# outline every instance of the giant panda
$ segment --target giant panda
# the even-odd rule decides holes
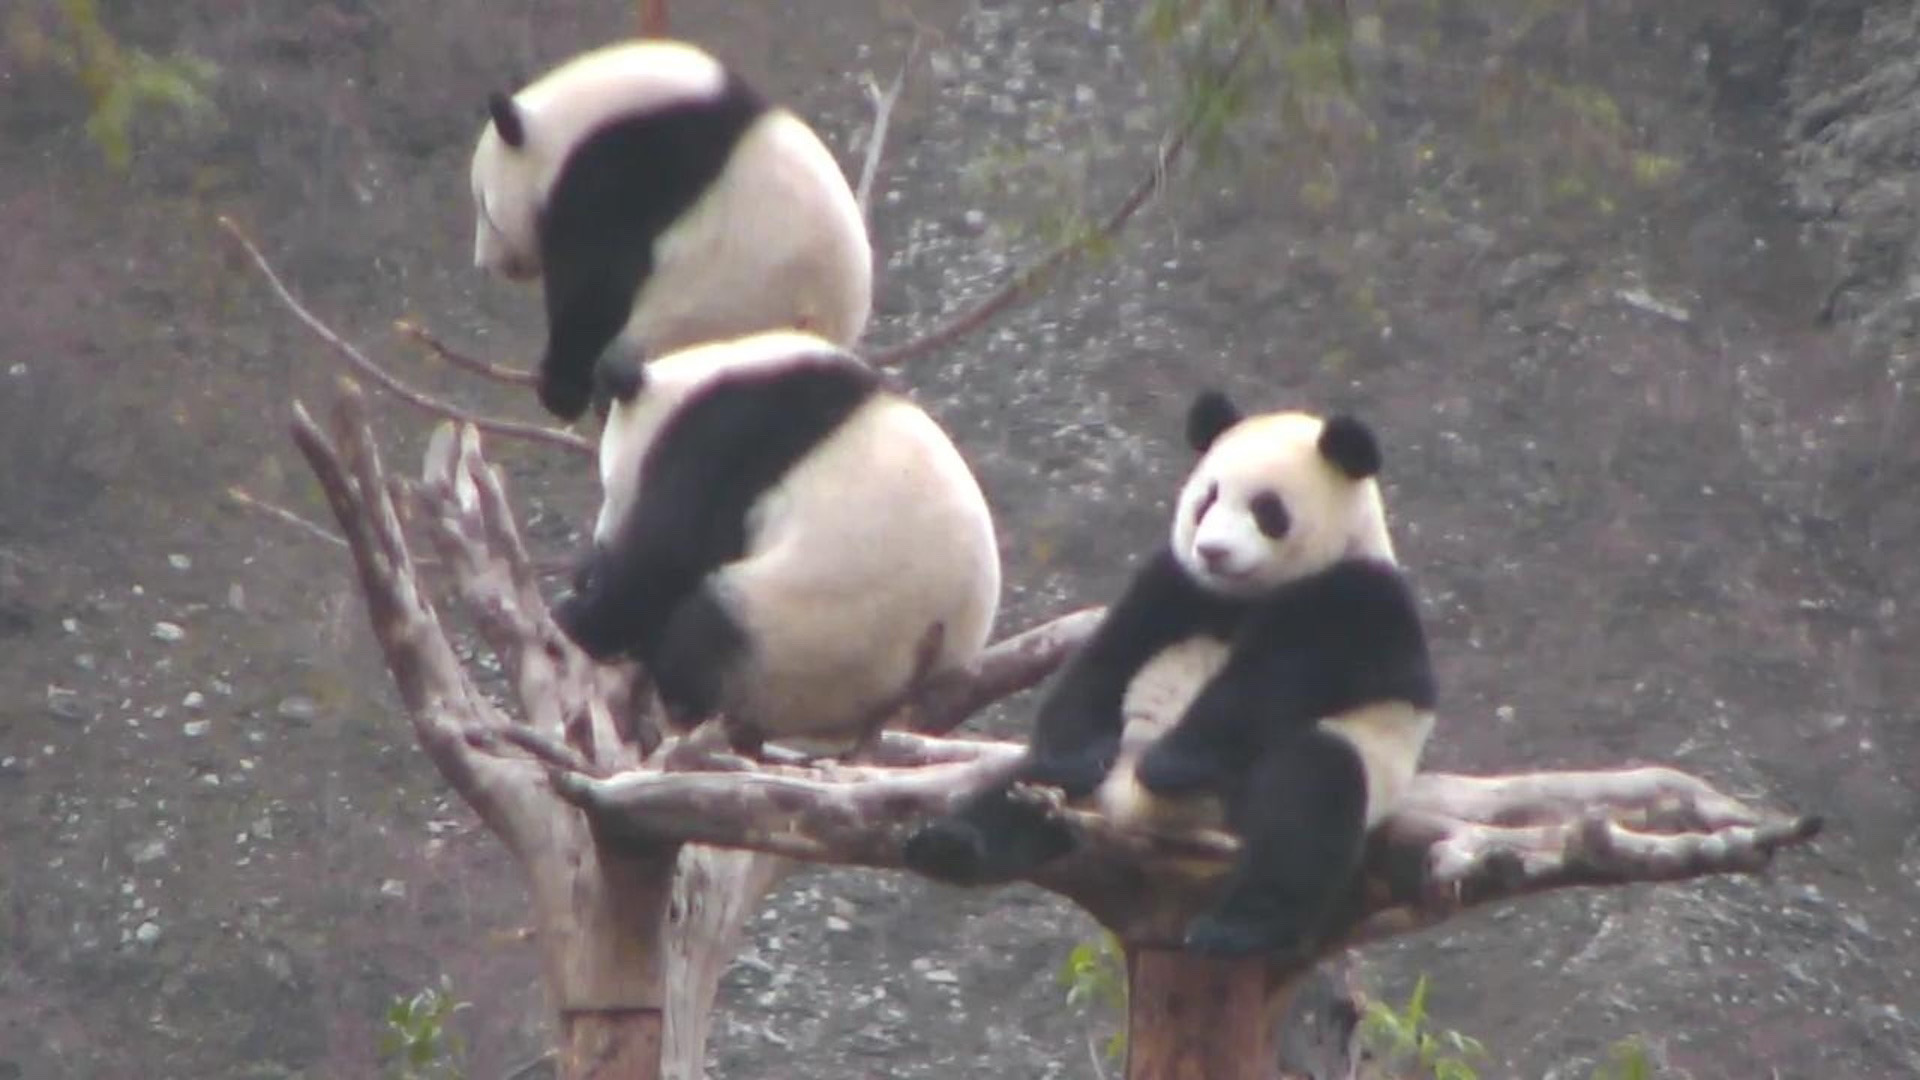
[[[1015,781],[1051,785],[1123,822],[1192,825],[1213,815],[1239,836],[1242,849],[1212,909],[1189,922],[1184,943],[1191,951],[1306,956],[1327,932],[1334,905],[1353,881],[1368,832],[1392,812],[1411,781],[1433,722],[1435,687],[1416,599],[1397,565],[1377,481],[1382,456],[1374,433],[1357,419],[1285,412],[1245,417],[1225,395],[1206,391],[1189,408],[1187,435],[1201,456],[1179,495],[1169,543],[1152,555],[1045,697],[1027,750],[1011,781],[983,792],[908,838],[905,862],[928,876],[959,883],[1007,880],[1072,850],[1072,835],[1042,807],[1013,795]]]
[[[671,718],[686,726],[723,713],[735,746],[750,751],[768,737],[818,752],[840,752],[870,733],[918,678],[969,664],[986,643],[999,601],[1000,564],[993,522],[976,478],[940,426],[857,357],[812,334],[776,331],[679,350],[648,362],[618,351],[601,364],[600,379],[610,405],[599,447],[603,495],[590,552],[578,567],[573,591],[554,610],[560,628],[595,659],[635,658],[644,663]]]
[[[514,94],[495,93],[471,162],[476,266],[519,280],[542,278],[549,338],[537,375],[542,405],[564,421],[579,418],[591,400],[593,365],[617,338],[651,357],[689,345],[773,329],[806,329],[844,347],[857,341],[870,315],[872,255],[864,218],[837,162],[804,120],[768,102],[717,59],[689,43],[638,39],[578,55]]]

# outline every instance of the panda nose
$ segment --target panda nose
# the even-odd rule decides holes
[[[1209,572],[1219,572],[1227,568],[1232,553],[1228,547],[1218,543],[1204,542],[1196,545],[1196,552]]]

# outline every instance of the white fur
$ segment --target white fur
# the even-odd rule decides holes
[[[1322,569],[1350,554],[1395,561],[1377,481],[1369,478],[1356,482],[1328,464],[1317,446],[1324,424],[1320,417],[1300,412],[1284,412],[1249,417],[1217,437],[1182,488],[1171,530],[1172,546],[1183,567],[1204,587],[1227,596],[1254,596]],[[1252,500],[1266,490],[1278,493],[1292,521],[1287,533],[1275,541],[1261,533],[1251,510]],[[1224,569],[1211,569],[1199,553],[1202,544],[1226,551],[1229,557]],[[1211,491],[1215,496],[1202,517],[1199,511]]]
[[[746,556],[716,571],[713,581],[725,603],[748,632],[756,662],[727,712],[780,738],[821,737],[827,745],[907,687],[930,626],[944,626],[932,669],[945,670],[971,662],[987,642],[1001,587],[998,551],[988,504],[965,460],[936,422],[909,400],[881,390],[757,504],[750,516]],[[808,334],[777,332],[682,350],[647,365],[645,386],[632,403],[614,403],[601,440],[601,471],[607,498],[596,527],[596,540],[610,540],[636,489],[642,458],[664,422],[699,387],[722,373],[778,367],[798,352],[817,353],[829,346]]]
[[[654,356],[705,341],[778,328],[807,329],[843,346],[857,342],[871,313],[872,255],[864,218],[836,160],[807,124],[789,111],[773,107],[752,124],[706,195],[654,242],[654,269],[637,298],[622,337]],[[490,120],[479,137],[470,172],[476,215],[474,257],[476,266],[522,281],[542,273],[535,222],[572,147],[612,118],[714,97],[724,85],[725,71],[716,59],[689,44],[640,40],[594,50],[565,63],[514,95],[528,132],[525,147],[508,147]]]

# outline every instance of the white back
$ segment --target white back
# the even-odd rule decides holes
[[[607,46],[573,57],[512,96],[525,121],[526,141],[521,148],[508,147],[490,119],[479,136],[469,173],[476,214],[475,266],[521,280],[539,276],[540,270],[536,225],[539,208],[574,145],[614,117],[715,97],[725,85],[723,66],[706,52],[683,42],[640,39]]]
[[[1328,462],[1318,447],[1324,420],[1305,412],[1278,412],[1247,417],[1219,435],[1196,465],[1180,493],[1170,534],[1175,555],[1198,584],[1221,595],[1252,596],[1323,569],[1345,556],[1360,555],[1396,561],[1377,482],[1371,477],[1356,481]],[[1285,534],[1273,538],[1262,532],[1254,501],[1265,495],[1277,496],[1288,517]],[[1211,565],[1200,553],[1204,546],[1225,554],[1225,560]]]
[[[857,343],[871,313],[872,251],[864,217],[837,160],[809,126],[786,109],[772,109],[744,134],[727,166],[704,197],[656,241],[654,270],[640,293],[624,334],[652,355],[715,339],[773,329],[803,329],[845,348]]]
[[[798,332],[773,332],[731,340],[717,341],[670,353],[645,365],[645,384],[630,402],[612,401],[602,432],[599,457],[603,497],[594,532],[595,542],[608,543],[639,494],[641,464],[663,425],[696,390],[724,374],[779,367],[797,355],[816,354],[831,347],[817,336]]]

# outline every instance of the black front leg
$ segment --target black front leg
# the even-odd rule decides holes
[[[1132,679],[1160,651],[1199,632],[1223,632],[1234,616],[1231,608],[1199,591],[1168,549],[1163,548],[1138,572],[1124,595],[1113,605],[1084,649],[1067,666],[1040,708],[1021,778],[1062,788],[1069,797],[1082,797],[1096,790],[1117,757],[1125,722],[1121,707]]]
[[[1318,945],[1333,904],[1348,891],[1364,850],[1366,783],[1360,760],[1348,742],[1324,732],[1313,730],[1272,740],[1229,800],[1230,822],[1242,843],[1241,855],[1214,909],[1190,922],[1185,943],[1190,950],[1225,955],[1267,954],[1283,961],[1308,958]]]

